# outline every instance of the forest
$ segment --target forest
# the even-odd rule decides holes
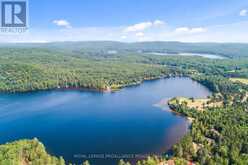
[[[194,119],[189,133],[177,144],[172,148],[173,154],[160,159],[154,157],[137,163],[137,165],[156,165],[163,161],[168,161],[173,160],[175,164],[182,165],[186,164],[190,161],[200,165],[232,165],[230,164],[244,165],[248,164],[248,85],[238,81],[231,81],[231,78],[237,78],[248,79],[248,45],[244,44],[191,44],[172,42],[164,42],[158,43],[154,42],[126,44],[115,42],[86,42],[72,43],[67,43],[36,44],[4,45],[0,45],[0,92],[25,92],[41,90],[46,90],[66,88],[74,88],[78,89],[83,88],[95,89],[100,91],[120,89],[127,86],[139,84],[146,80],[175,76],[185,76],[189,77],[205,86],[213,92],[210,100],[223,102],[223,107],[213,107],[205,108],[202,113],[193,108],[189,108],[184,104],[176,104],[172,106],[173,110],[186,116]],[[62,165],[66,164],[63,158],[56,158],[46,153],[45,148],[37,139],[32,140],[23,140],[3,145],[0,145],[0,164],[9,164],[21,161],[39,165],[43,161],[54,161],[54,164]],[[181,56],[176,56],[180,52],[187,52],[210,53],[219,54],[226,57],[225,59],[210,59],[201,57]],[[176,54],[168,56],[162,56],[147,54],[146,52],[170,52]],[[129,163],[121,160],[118,165],[129,165]],[[16,152],[22,151],[20,160],[20,155]],[[88,165],[91,162],[85,162],[84,165]]]
[[[190,132],[187,136],[183,138],[181,142],[173,147],[174,156],[194,161],[200,164],[206,165],[211,164],[233,164],[244,165],[248,163],[248,152],[247,148],[248,136],[248,130],[247,126],[248,122],[247,105],[247,98],[243,96],[241,91],[243,90],[247,92],[247,87],[243,87],[243,85],[235,84],[230,84],[226,87],[225,81],[221,81],[222,83],[218,82],[216,86],[219,90],[216,92],[220,92],[218,96],[214,94],[212,100],[224,100],[224,107],[208,108],[203,112],[198,111],[192,108],[188,108],[186,104],[177,104],[171,105],[171,108],[177,112],[194,119]],[[215,80],[212,78],[208,80],[213,84]],[[229,91],[229,89],[234,89],[233,91]],[[235,88],[239,90],[235,91]],[[206,83],[207,85],[211,83]],[[197,147],[192,147],[195,145]]]
[[[110,60],[100,60],[85,58],[80,58],[54,51],[43,49],[9,49],[0,50],[0,91],[5,92],[22,92],[40,90],[45,90],[59,88],[87,88],[103,90],[108,89],[106,87],[117,88],[140,83],[144,80],[159,78],[169,73],[168,69],[161,66],[141,63],[133,63]]]

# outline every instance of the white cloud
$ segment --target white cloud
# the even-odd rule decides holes
[[[188,28],[190,27],[178,27],[180,28],[176,28],[175,32],[178,33],[190,33],[188,34],[202,33],[207,31],[207,29],[202,27]]]
[[[196,28],[192,28],[190,32],[193,33],[202,33],[207,31],[207,29],[202,27],[198,27]]]
[[[156,20],[153,22],[149,21],[136,24],[129,26],[123,31],[126,32],[139,32],[149,29],[153,27],[156,27],[161,26],[165,24],[166,23],[160,20]]]
[[[203,33],[200,33],[196,35],[193,34],[181,35],[176,34],[178,35],[168,36],[169,40],[175,40],[185,42],[223,42],[242,43],[248,43],[248,37],[247,39],[248,33],[247,28],[246,28],[248,25],[248,21],[244,21],[242,22],[236,22],[231,24],[227,24],[210,26],[207,27],[207,31]],[[236,34],[234,35],[228,35],[230,34]]]
[[[155,20],[153,23],[154,26],[160,26],[165,25],[165,22],[160,20]]]
[[[152,27],[153,23],[151,22],[143,22],[141,23],[140,23],[130,26],[125,29],[126,32],[132,32],[143,31],[151,27]]]
[[[122,37],[121,35],[121,39],[127,39],[127,36],[123,35]]]
[[[58,20],[54,20],[53,23],[58,26],[61,27],[68,28],[72,28],[70,23],[66,20],[62,19]]]
[[[248,14],[248,10],[244,9],[242,10],[241,10],[239,14],[241,15],[239,16],[247,16]]]
[[[142,32],[139,32],[135,34],[137,35],[135,36],[140,37],[144,37],[146,35]]]
[[[154,26],[146,31],[140,31],[128,33],[123,32],[125,26],[103,27],[89,27],[54,29],[39,29],[33,28],[29,29],[26,33],[18,35],[0,35],[0,42],[43,42],[66,41],[99,41],[103,40],[124,41],[128,42],[147,41],[172,41],[195,42],[248,42],[248,33],[247,29],[248,25],[248,21],[244,21],[242,22],[237,22],[232,24],[228,24],[211,26],[202,26],[196,27],[192,26],[178,27],[176,30],[176,27],[170,26],[166,23],[166,25],[159,28]],[[235,35],[228,35],[233,34]]]
[[[188,32],[191,30],[187,27],[178,27],[180,28],[176,28],[175,32],[179,33]]]

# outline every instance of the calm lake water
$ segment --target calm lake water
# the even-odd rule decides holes
[[[185,53],[171,54],[165,53],[152,52],[147,54],[150,54],[164,56],[196,56],[212,59],[226,59],[226,57],[220,55],[212,54],[196,53]]]
[[[19,94],[0,94],[0,144],[19,139],[37,137],[46,147],[48,152],[55,155],[61,155],[68,161],[78,163],[84,160],[82,157],[89,159],[92,165],[109,165],[116,164],[117,159],[106,158],[108,157],[119,156],[117,158],[129,156],[124,154],[160,154],[167,150],[181,138],[188,130],[189,123],[185,119],[170,112],[153,106],[161,100],[178,96],[183,96],[200,98],[204,98],[211,94],[205,87],[187,78],[171,78],[160,80],[148,81],[139,86],[126,88],[118,92],[112,93],[101,93],[89,91],[50,91]],[[96,156],[96,159],[91,159],[92,156]],[[103,160],[102,154],[106,154]],[[117,154],[110,156],[108,154]]]

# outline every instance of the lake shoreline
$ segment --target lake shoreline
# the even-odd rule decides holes
[[[194,119],[186,116],[181,113],[180,113],[176,111],[174,106],[169,103],[171,99],[174,99],[172,98],[168,99],[163,99],[158,103],[154,104],[154,106],[166,111],[168,111],[178,116],[180,116],[184,118],[186,118],[190,125],[191,125]],[[165,108],[167,105],[169,108],[170,109]]]
[[[136,86],[138,86],[147,81],[150,81],[164,79],[180,77],[180,78],[183,77],[191,78],[191,77],[184,75],[161,75],[163,76],[149,78],[145,78],[142,80],[137,82],[124,85],[118,85],[117,84],[118,88],[109,86],[107,86],[104,88],[99,88],[81,87],[69,87],[71,86],[65,87],[58,87],[47,89],[40,89],[21,91],[0,91],[0,94],[21,94],[38,92],[47,91],[66,91],[70,90],[83,91],[88,91],[104,93],[108,93],[117,92],[125,88]]]
[[[169,103],[169,102],[168,100],[168,105],[170,109],[170,111],[176,114],[185,118],[186,118],[190,125],[191,126],[193,124],[194,118],[189,117],[183,114],[176,111],[174,106]]]

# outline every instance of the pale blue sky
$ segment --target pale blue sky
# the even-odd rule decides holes
[[[0,42],[25,42],[68,41],[91,40],[113,40],[130,42],[131,41],[149,41],[154,40],[196,42],[248,42],[248,0],[29,0],[29,32],[18,36],[8,35],[0,35]]]

